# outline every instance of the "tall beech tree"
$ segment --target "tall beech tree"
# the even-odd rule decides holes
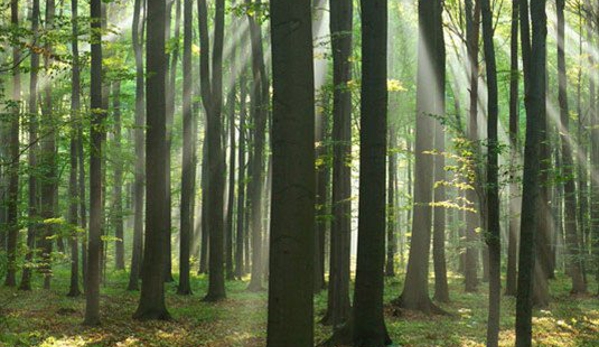
[[[361,0],[362,38],[362,68],[360,136],[360,188],[357,265],[353,306],[353,321],[354,325],[353,340],[355,346],[364,346],[377,347],[391,344],[385,325],[383,311],[383,297],[384,281],[383,270],[385,258],[385,229],[386,221],[385,176],[387,120],[387,102],[388,98],[387,87],[387,0]]]
[[[223,92],[222,88],[225,2],[221,0],[216,1],[214,25],[214,41],[212,49],[212,68],[209,61],[210,48],[208,26],[208,14],[206,0],[198,0],[198,16],[200,31],[200,73],[202,100],[206,112],[207,126],[206,138],[207,148],[208,186],[206,206],[207,228],[209,232],[209,283],[208,292],[204,300],[209,301],[217,301],[225,298],[224,249],[224,186],[225,182],[224,175],[224,154],[222,140],[222,124]]]
[[[327,315],[324,320],[335,326],[347,320],[350,315],[350,300],[349,295],[350,265],[351,209],[351,168],[348,163],[351,155],[351,123],[352,105],[351,92],[348,87],[348,83],[351,79],[352,64],[350,58],[352,51],[353,6],[352,0],[339,0],[330,3],[330,19],[331,45],[333,56],[333,82],[334,86],[333,103],[333,127],[332,132],[333,154],[332,207],[333,218],[331,227],[330,250]]]
[[[134,217],[133,224],[134,231],[129,281],[127,290],[138,290],[138,284],[141,271],[141,267],[143,247],[143,228],[144,186],[144,178],[145,174],[144,169],[145,160],[144,145],[144,131],[145,115],[144,92],[143,50],[141,45],[144,30],[142,23],[146,22],[142,15],[142,0],[135,0],[134,3],[132,27],[132,44],[134,52],[136,73],[135,78],[136,83],[135,90],[135,113],[134,148],[135,154],[133,196]]]
[[[100,324],[100,292],[102,245],[103,205],[102,173],[103,161],[103,123],[106,116],[103,101],[102,51],[102,33],[101,29],[102,5],[101,0],[93,0],[90,4],[90,23],[92,31],[91,62],[90,103],[91,116],[90,167],[90,175],[89,179],[90,189],[90,220],[87,251],[87,265],[85,283],[86,302],[84,324],[92,326]]]
[[[433,150],[435,122],[433,115],[440,116],[444,115],[444,69],[445,62],[442,33],[442,3],[438,1],[419,1],[418,8],[420,32],[418,42],[417,103],[414,178],[414,195],[411,244],[405,283],[400,297],[396,300],[396,304],[404,308],[420,310],[427,313],[442,311],[433,304],[429,296],[428,285],[429,261],[431,238],[433,189],[433,158],[428,152]]]
[[[8,266],[5,281],[5,285],[11,287],[16,287],[16,276],[17,268],[16,264],[17,256],[17,249],[19,225],[18,218],[19,176],[20,149],[19,134],[20,129],[21,97],[21,75],[18,63],[21,55],[20,48],[13,45],[12,59],[13,57],[12,80],[12,97],[10,103],[10,132],[9,147],[9,179],[8,196],[7,219],[8,233],[7,244]],[[10,4],[11,20],[11,26],[17,28],[19,24],[19,5],[18,0],[11,0]]]
[[[487,347],[497,347],[499,343],[501,286],[501,250],[500,217],[499,182],[498,175],[499,171],[498,162],[499,153],[498,132],[498,116],[499,112],[498,101],[498,83],[494,40],[493,17],[490,0],[481,0],[483,40],[487,82],[487,141],[488,145],[487,152],[486,206],[486,224],[485,239],[488,247],[489,267],[489,306],[487,328]]]
[[[520,3],[520,18],[522,57],[524,74],[526,119],[526,132],[524,157],[522,204],[517,291],[516,312],[516,347],[532,347],[532,314],[533,282],[535,263],[535,235],[537,228],[540,163],[540,145],[543,129],[537,125],[545,123],[546,105],[545,95],[546,83],[546,37],[547,33],[545,7],[546,0],[531,0],[529,9],[528,3],[524,1]]]
[[[182,165],[181,190],[180,245],[179,266],[180,275],[177,293],[181,295],[187,295],[191,294],[190,278],[190,254],[191,240],[193,233],[194,225],[192,208],[195,195],[195,161],[193,157],[195,144],[193,131],[194,129],[194,124],[197,120],[192,108],[192,95],[193,91],[192,82],[192,54],[191,50],[192,40],[192,0],[184,0],[183,9],[184,23],[183,62],[183,142]]]
[[[80,113],[81,103],[80,97],[81,87],[81,81],[78,42],[79,37],[78,8],[78,0],[72,0],[71,5],[72,19],[72,39],[71,43],[73,55],[72,71],[71,110],[71,119],[72,123],[70,131],[71,136],[70,145],[69,196],[69,221],[71,232],[70,240],[71,256],[71,275],[70,288],[67,296],[74,297],[81,295],[79,287],[79,265],[78,228],[79,222],[78,217],[79,213],[78,158],[78,143],[79,139],[78,135],[81,127],[81,117]]]
[[[511,165],[509,189],[509,225],[507,267],[506,276],[506,285],[505,294],[509,296],[516,296],[516,291],[517,269],[519,210],[520,204],[519,189],[516,180],[517,171],[516,166],[519,153],[518,128],[519,130],[519,73],[518,68],[519,64],[518,47],[519,0],[512,0],[512,7],[510,45],[510,77],[509,114],[510,165]]]
[[[581,252],[579,238],[576,209],[577,205],[576,198],[576,188],[573,173],[574,162],[572,156],[572,150],[569,135],[569,113],[567,91],[567,83],[565,53],[565,23],[564,14],[565,0],[556,0],[557,18],[557,48],[558,68],[559,90],[558,94],[560,111],[560,128],[562,163],[561,171],[563,177],[567,177],[564,183],[564,195],[565,213],[564,217],[565,237],[566,244],[570,258],[568,262],[569,266],[569,274],[572,280],[572,294],[581,294],[586,292],[586,284],[583,275],[582,261],[579,256]]]
[[[141,274],[142,283],[139,305],[133,317],[139,320],[170,320],[170,315],[166,308],[164,288],[164,272],[156,269],[163,269],[165,255],[163,246],[170,234],[167,215],[164,211],[168,208],[166,166],[164,159],[168,150],[166,134],[166,86],[165,23],[166,5],[165,0],[148,0],[147,5],[146,79],[146,108],[148,112],[146,119],[146,200],[146,217],[144,250]]]
[[[272,47],[273,99],[272,140],[272,182],[270,256],[267,347],[287,346],[307,347],[313,345],[313,304],[315,209],[314,122],[314,87],[311,7],[310,0],[288,0],[270,2]]]
[[[263,183],[264,161],[265,129],[268,112],[269,88],[268,79],[266,72],[263,45],[263,37],[260,22],[263,12],[261,8],[262,4],[260,0],[246,0],[246,5],[252,5],[256,10],[248,14],[252,62],[252,79],[251,99],[252,103],[250,114],[253,124],[253,150],[251,154],[250,169],[249,168],[251,178],[248,189],[250,210],[251,248],[251,279],[248,289],[252,291],[258,291],[263,289],[263,256],[262,252],[263,228],[263,205]]]
[[[30,65],[31,69],[29,81],[28,111],[29,115],[28,131],[30,146],[28,154],[28,164],[29,168],[28,177],[28,214],[29,222],[27,228],[27,251],[25,257],[25,262],[32,263],[36,241],[36,232],[38,225],[39,202],[38,187],[39,186],[38,177],[39,171],[36,169],[38,157],[38,143],[33,141],[38,135],[38,71],[40,63],[38,52],[32,51],[30,59]],[[40,4],[39,0],[33,0],[31,14],[31,29],[33,36],[36,41],[39,36]],[[19,290],[31,290],[31,279],[32,269],[27,266],[23,268]]]

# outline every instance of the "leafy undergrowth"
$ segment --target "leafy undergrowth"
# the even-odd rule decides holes
[[[266,331],[266,292],[252,293],[246,291],[247,281],[232,281],[227,283],[228,299],[218,303],[205,303],[200,300],[206,291],[207,280],[205,276],[193,277],[193,295],[185,297],[176,295],[176,284],[167,284],[167,304],[173,320],[169,322],[140,322],[130,319],[137,305],[138,293],[125,291],[128,276],[123,272],[109,273],[102,290],[102,325],[93,329],[81,325],[84,309],[84,298],[67,298],[68,274],[63,268],[56,271],[52,291],[40,290],[38,282],[32,293],[0,288],[0,346],[81,347],[115,346],[120,347],[146,346],[183,347],[241,347],[264,346]],[[386,320],[390,334],[396,346],[484,346],[486,330],[487,301],[485,284],[481,284],[478,293],[466,294],[459,278],[450,275],[451,304],[441,305],[451,316],[428,316],[415,312],[404,312],[398,317],[392,315],[389,308]],[[535,346],[583,347],[599,346],[599,304],[594,296],[571,298],[568,294],[569,280],[561,277],[551,283],[552,301],[549,307],[535,312],[534,325]],[[502,297],[500,346],[514,346],[515,298]],[[402,283],[397,279],[387,279],[385,301],[389,302],[400,294]],[[315,322],[320,319],[326,307],[326,292],[315,297]],[[316,323],[316,342],[325,341],[331,329]]]

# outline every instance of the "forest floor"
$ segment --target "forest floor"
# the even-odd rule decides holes
[[[251,347],[265,346],[266,324],[266,292],[252,293],[246,291],[247,281],[232,281],[227,283],[228,299],[219,303],[205,303],[200,300],[206,290],[208,279],[204,276],[192,276],[194,296],[176,296],[176,284],[167,284],[167,305],[174,319],[170,322],[140,322],[130,319],[137,305],[139,292],[126,292],[127,276],[125,272],[110,272],[103,287],[101,304],[103,325],[96,328],[88,328],[81,325],[84,309],[85,298],[68,298],[64,295],[69,287],[67,267],[56,269],[52,291],[41,290],[39,281],[34,283],[36,289],[28,293],[0,287],[0,346],[81,347],[113,346],[118,347],[146,346],[183,347]],[[462,279],[450,275],[450,292],[452,303],[441,306],[452,316],[427,316],[414,312],[404,312],[397,318],[388,307],[386,320],[389,332],[396,346],[484,346],[486,331],[487,301],[487,284],[481,283],[478,293],[470,294],[464,293]],[[561,277],[551,282],[552,302],[546,309],[535,311],[534,326],[535,346],[583,347],[599,346],[599,298],[591,296],[573,298],[568,295],[569,283],[568,278]],[[515,298],[502,297],[500,346],[514,346]],[[397,279],[387,279],[384,302],[389,302],[399,295],[403,283]],[[320,319],[326,307],[326,291],[315,298],[316,322]],[[330,328],[316,323],[316,341],[323,341],[330,333]]]

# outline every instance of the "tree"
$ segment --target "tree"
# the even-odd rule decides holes
[[[192,63],[191,55],[192,33],[192,0],[184,0],[184,25],[183,68],[183,147],[181,189],[181,209],[180,232],[180,275],[177,293],[181,295],[187,295],[191,294],[190,279],[190,254],[191,238],[193,234],[193,215],[192,208],[195,195],[195,162],[193,155],[195,146],[193,130],[196,120],[195,115],[192,109]]]
[[[12,70],[13,80],[12,100],[10,102],[11,106],[10,129],[10,142],[9,146],[10,157],[8,199],[7,224],[9,229],[8,234],[7,246],[8,264],[5,285],[11,287],[16,287],[16,271],[17,249],[19,225],[18,218],[19,178],[20,145],[19,140],[20,118],[21,84],[19,62],[21,53],[19,47],[13,46],[13,66]],[[11,25],[16,29],[19,24],[19,13],[18,0],[11,0],[10,4],[11,12]]]
[[[36,234],[38,213],[39,209],[38,186],[38,182],[37,161],[38,147],[37,143],[32,143],[28,153],[28,163],[29,169],[28,176],[28,215],[29,221],[27,231],[27,252],[25,256],[25,261],[31,263],[33,259],[33,255],[36,241]],[[38,84],[39,54],[33,51],[30,58],[30,65],[31,67],[29,89],[28,106],[28,112],[30,116],[28,130],[30,141],[37,138],[38,128],[38,121],[37,117],[38,105]],[[36,40],[39,34],[39,28],[40,6],[39,0],[33,0],[31,18],[31,30]],[[27,266],[23,268],[19,290],[31,290],[31,268]]]
[[[574,164],[572,156],[572,151],[569,136],[569,112],[567,94],[567,81],[565,59],[565,36],[564,38],[565,27],[564,10],[565,4],[564,0],[556,0],[557,18],[557,47],[559,90],[558,94],[560,110],[560,132],[562,151],[562,176],[568,178],[564,183],[565,217],[564,217],[566,241],[568,253],[571,258],[569,262],[569,274],[572,280],[572,294],[581,294],[586,292],[586,285],[583,275],[580,257],[580,248],[577,224],[576,205],[576,191],[575,182],[573,179],[573,168]]]
[[[141,273],[142,284],[139,305],[133,317],[139,320],[167,320],[171,318],[167,310],[164,295],[164,263],[164,245],[169,235],[167,214],[163,212],[168,208],[166,166],[164,159],[168,150],[166,134],[166,89],[165,21],[166,7],[165,0],[148,0],[147,13],[146,80],[146,109],[149,111],[146,118],[146,210],[145,243]]]
[[[428,287],[428,270],[431,239],[433,188],[433,158],[428,152],[433,151],[433,146],[435,123],[433,116],[443,116],[445,112],[444,107],[444,87],[445,63],[442,24],[442,5],[440,1],[420,1],[418,7],[420,33],[418,44],[417,109],[416,122],[416,134],[414,176],[414,201],[412,225],[413,231],[405,283],[403,292],[395,303],[403,308],[420,310],[427,313],[443,313],[440,309],[433,304],[429,296]]]
[[[466,24],[466,28],[468,60],[470,64],[469,99],[470,103],[469,112],[469,126],[468,135],[473,147],[475,153],[479,153],[478,136],[478,100],[479,96],[478,89],[479,62],[478,53],[479,49],[480,7],[480,1],[476,0],[473,7],[473,0],[465,0]],[[478,249],[474,245],[477,241],[476,229],[480,220],[478,212],[466,212],[466,240],[468,244],[466,248],[465,265],[465,292],[476,292],[478,284],[477,270],[478,258]],[[466,198],[476,209],[478,198],[476,189],[479,182],[475,181],[482,178],[477,176],[476,163],[474,161],[469,184],[473,187],[466,192]],[[479,202],[478,207],[483,207]]]
[[[206,111],[207,127],[207,150],[208,186],[206,206],[207,228],[209,232],[209,286],[205,301],[217,301],[225,298],[224,253],[224,174],[224,155],[222,145],[222,68],[224,29],[224,15],[225,9],[224,0],[217,0],[215,12],[214,43],[212,50],[212,69],[210,69],[209,62],[210,46],[207,20],[208,16],[206,0],[198,0],[198,17],[200,28],[200,72],[202,100]]]
[[[344,322],[351,316],[349,295],[350,265],[351,209],[351,167],[348,162],[351,156],[351,121],[352,105],[351,92],[348,87],[348,83],[351,79],[352,64],[349,58],[352,52],[353,4],[351,0],[340,0],[330,2],[330,19],[331,45],[333,56],[333,82],[334,86],[333,105],[333,128],[332,133],[333,155],[332,210],[333,218],[331,228],[328,295],[328,305],[327,314],[323,320],[335,326]]]
[[[385,258],[385,176],[387,109],[387,0],[361,0],[362,15],[362,69],[360,137],[360,189],[357,262],[353,311],[354,327],[353,341],[355,346],[364,346],[377,347],[392,344],[387,333],[383,313],[383,295],[384,283],[383,270]]]
[[[70,237],[71,253],[71,277],[70,288],[67,296],[76,297],[81,294],[79,287],[79,258],[78,235],[78,230],[79,190],[77,177],[78,173],[78,134],[81,126],[80,105],[81,107],[80,94],[81,85],[80,76],[80,69],[78,43],[79,28],[78,25],[78,0],[71,1],[72,23],[72,40],[71,44],[73,54],[72,75],[71,106],[71,120],[73,124],[71,127],[70,152],[69,191],[70,198],[69,203],[69,227],[73,230]]]
[[[41,139],[40,164],[43,179],[40,180],[41,196],[41,204],[40,215],[43,220],[50,220],[55,217],[56,193],[57,186],[56,147],[56,126],[54,123],[52,91],[52,86],[48,84],[43,87],[42,106],[42,117],[41,122],[42,132],[45,136]],[[54,229],[52,223],[42,223],[42,229],[40,247],[42,250],[42,264],[40,269],[44,276],[44,289],[49,290],[50,288],[52,274],[51,267],[51,255],[53,247],[53,241],[51,238],[54,233]],[[45,30],[52,30],[54,27],[55,13],[55,0],[46,0],[46,7]],[[50,42],[46,42],[44,49],[46,53],[44,56],[44,68],[48,72],[51,67],[52,46]]]
[[[518,146],[519,110],[519,96],[518,45],[518,34],[519,4],[520,0],[512,0],[512,7],[511,29],[510,46],[510,85],[509,108],[509,129],[511,173],[509,189],[509,225],[508,248],[506,283],[505,294],[509,296],[515,296],[516,294],[518,239],[518,234],[517,230],[519,222],[519,218],[517,216],[520,199],[517,197],[520,193],[515,180],[516,171],[515,167],[519,151]]]
[[[520,2],[520,22],[525,91],[525,103],[527,119],[524,160],[521,222],[516,311],[516,347],[532,347],[532,302],[533,278],[535,263],[534,251],[535,247],[535,234],[537,227],[540,163],[539,158],[542,129],[538,124],[544,124],[545,120],[546,58],[546,27],[545,0],[532,0],[529,7],[526,1]],[[532,25],[532,39],[529,21],[529,14]]]
[[[501,273],[501,247],[500,224],[500,210],[498,168],[499,147],[498,140],[498,99],[497,72],[494,41],[493,16],[489,0],[481,0],[482,23],[488,94],[487,107],[487,140],[488,144],[487,153],[486,206],[486,227],[485,238],[488,246],[489,268],[489,307],[487,329],[487,347],[497,347],[500,324]]]
[[[434,158],[434,163],[435,183],[442,182],[434,191],[434,200],[436,205],[433,210],[433,255],[435,279],[435,285],[434,300],[445,303],[450,302],[447,278],[447,267],[445,253],[445,229],[446,207],[441,205],[446,199],[446,190],[443,183],[446,179],[445,170],[445,133],[441,122],[435,122],[435,150],[438,152]]]
[[[314,126],[314,86],[311,8],[309,0],[286,0],[270,2],[272,46],[273,90],[272,155],[272,184],[269,291],[267,347],[287,346],[313,346],[313,304],[315,209]]]
[[[250,116],[254,124],[253,141],[253,150],[250,163],[250,174],[251,180],[248,188],[250,211],[251,246],[252,250],[251,265],[251,280],[247,290],[254,291],[262,290],[263,275],[262,242],[263,225],[262,220],[263,216],[262,209],[264,158],[265,128],[269,104],[268,100],[269,94],[268,78],[266,74],[262,41],[262,31],[259,22],[263,14],[261,8],[261,0],[246,0],[246,5],[254,4],[256,11],[248,14],[252,60],[252,74],[253,78],[251,94],[252,102]]]
[[[145,162],[144,143],[144,127],[145,119],[144,96],[144,85],[143,54],[140,36],[144,29],[140,29],[141,23],[146,22],[141,18],[142,6],[142,0],[135,0],[134,5],[134,10],[132,25],[132,44],[135,56],[136,76],[135,101],[135,120],[134,141],[135,152],[134,185],[133,189],[134,199],[133,203],[134,207],[134,230],[130,274],[127,290],[137,290],[141,267],[143,247],[143,211],[144,189],[144,166]]]
[[[116,155],[114,157],[114,178],[113,192],[114,196],[113,213],[113,222],[115,230],[115,268],[118,270],[125,270],[125,265],[124,228],[123,221],[123,196],[122,192],[123,182],[123,163],[121,151],[122,145],[122,124],[121,115],[120,96],[121,82],[117,79],[112,84],[114,127],[114,143]]]
[[[238,193],[237,208],[236,231],[235,256],[235,275],[239,280],[245,274],[247,263],[244,264],[245,225],[244,221],[245,217],[245,195],[246,187],[245,183],[246,163],[245,157],[246,145],[245,130],[247,88],[245,74],[245,67],[241,73],[240,82],[240,105],[239,128],[238,165]]]
[[[91,135],[90,150],[90,220],[87,253],[87,268],[85,281],[86,303],[84,325],[100,325],[100,286],[101,266],[103,210],[102,182],[103,146],[103,124],[106,114],[103,108],[102,67],[102,34],[101,30],[102,4],[101,0],[93,0],[90,5],[91,26],[92,34],[91,59],[91,80],[90,85],[91,103],[90,107],[92,120],[90,131]]]

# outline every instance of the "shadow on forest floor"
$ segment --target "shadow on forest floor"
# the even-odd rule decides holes
[[[183,347],[256,347],[265,345],[266,317],[266,292],[250,293],[245,290],[247,282],[236,281],[227,283],[228,297],[225,301],[214,304],[201,301],[207,285],[205,276],[193,277],[194,295],[185,297],[175,295],[175,284],[167,284],[167,304],[174,320],[170,322],[140,322],[130,319],[137,305],[138,293],[125,291],[128,276],[123,272],[112,272],[102,290],[102,327],[88,328],[81,325],[84,311],[84,298],[67,298],[68,272],[60,268],[56,273],[53,291],[39,290],[39,282],[33,292],[23,292],[0,288],[0,302],[3,306],[0,318],[0,346],[81,347],[115,346],[120,347],[146,346]],[[441,306],[453,316],[426,316],[416,312],[403,312],[401,317],[387,316],[388,329],[395,344],[403,346],[484,346],[486,331],[487,299],[487,285],[482,283],[477,294],[464,293],[461,278],[450,275],[450,294],[453,302]],[[549,307],[535,312],[534,331],[536,345],[566,347],[599,346],[599,301],[594,297],[571,298],[568,294],[569,283],[567,278],[561,277],[551,283],[552,301]],[[500,346],[513,346],[515,298],[502,297],[502,309]],[[399,295],[403,283],[397,279],[387,279],[385,302],[389,302]],[[326,307],[326,292],[315,297],[315,312],[321,317]],[[330,328],[316,324],[316,341],[323,341],[330,332]]]

